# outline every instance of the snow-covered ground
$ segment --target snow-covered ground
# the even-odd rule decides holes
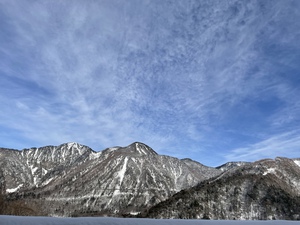
[[[153,225],[215,225],[240,225],[238,224],[247,225],[269,225],[273,224],[278,225],[296,225],[300,224],[300,221],[231,221],[227,220],[223,221],[211,220],[184,220],[166,219],[162,220],[154,219],[139,219],[125,218],[127,219],[119,218],[100,217],[86,218],[62,218],[40,217],[29,217],[7,216],[0,216],[0,225]]]

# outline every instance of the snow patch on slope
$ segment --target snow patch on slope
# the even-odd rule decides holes
[[[300,167],[300,160],[294,160],[294,163]]]
[[[8,193],[12,193],[18,191],[22,186],[23,188],[23,184],[21,184],[15,188],[7,189],[6,192]]]
[[[53,177],[49,179],[42,183],[44,184],[41,185],[47,185],[55,178]]]
[[[102,152],[91,152],[90,157],[89,155],[90,159],[96,159],[100,158],[100,157],[102,154]]]
[[[142,148],[141,149],[138,143],[136,143],[136,147],[137,151],[141,154],[143,154],[147,155],[147,151],[146,153]]]
[[[121,170],[120,170],[118,175],[120,179],[120,187],[122,183],[124,178],[127,167],[128,159],[129,158],[125,157],[123,166]]]
[[[268,168],[267,171],[266,170],[263,174],[264,176],[270,173],[271,173],[275,174],[276,172],[274,168]]]
[[[38,169],[38,167],[34,167],[32,164],[30,167],[33,175],[34,174],[35,174]]]
[[[111,151],[115,151],[119,149],[119,147],[112,147],[107,149],[109,150],[107,151],[113,152]]]
[[[125,176],[126,170],[127,170],[128,158],[126,157],[125,156],[124,163],[121,169],[118,173],[117,176],[119,179],[119,185],[118,183],[115,187],[114,193],[113,191],[112,197],[107,204],[108,205],[110,205],[113,199],[113,197],[115,197],[121,194],[120,189]]]

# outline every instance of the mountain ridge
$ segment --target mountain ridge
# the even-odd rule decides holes
[[[133,216],[156,218],[190,218],[199,219],[203,218],[220,219],[300,219],[300,158],[291,159],[280,157],[273,159],[264,159],[253,162],[229,162],[217,167],[209,167],[191,159],[181,159],[164,155],[160,155],[147,145],[140,142],[135,142],[125,147],[115,146],[96,152],[87,146],[71,142],[55,146],[48,146],[20,150],[0,148],[0,205],[3,204],[2,213],[7,214],[57,216]]]
[[[144,217],[157,218],[205,219],[245,220],[300,220],[300,167],[297,159],[290,159],[282,157],[278,157],[273,160],[269,159],[261,160],[238,167],[235,166],[216,177],[208,179],[191,188],[187,189],[175,194],[170,198],[148,209],[143,215]]]
[[[207,178],[219,174],[219,170],[195,162],[187,164],[187,160],[181,160],[174,157],[159,155],[151,147],[139,142],[135,142],[125,147],[111,147],[97,153],[86,146],[74,143],[67,143],[57,146],[48,146],[37,148],[25,149],[21,151],[1,151],[0,158],[7,158],[0,161],[5,174],[6,190],[11,199],[18,199],[28,195],[35,198],[26,197],[26,201],[38,208],[43,208],[43,203],[37,200],[36,195],[45,199],[48,205],[52,205],[50,215],[69,216],[77,214],[97,211],[101,214],[106,215],[134,214],[169,197],[173,194],[185,188],[190,187]],[[84,206],[72,210],[74,203]],[[42,214],[50,213],[45,210]]]

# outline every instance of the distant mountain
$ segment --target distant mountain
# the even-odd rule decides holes
[[[143,216],[154,218],[172,218],[201,219],[228,219],[232,220],[237,219],[242,220],[246,219],[257,220],[275,219],[288,220],[300,220],[300,159],[277,158],[274,160],[263,160],[252,163],[228,163],[218,168],[225,171],[216,177],[208,179],[191,188],[182,191],[174,195],[170,198],[149,209]]]
[[[223,171],[218,169],[205,166],[189,159],[180,160],[172,157],[159,155],[152,149],[143,143],[136,142],[126,147],[118,147],[108,148],[100,152],[96,152],[86,146],[75,143],[68,143],[57,146],[49,146],[38,148],[25,149],[21,151],[8,149],[0,149],[0,166],[3,179],[2,186],[5,190],[7,202],[12,203],[21,202],[27,206],[25,213],[37,215],[75,216],[84,215],[111,215],[115,216],[126,215],[135,215],[147,208],[167,199],[178,191],[191,187],[202,181],[218,175]]]
[[[215,168],[219,169],[224,172],[225,171],[230,170],[228,169],[233,169],[233,168],[242,166],[252,164],[249,162],[228,162],[224,164]]]

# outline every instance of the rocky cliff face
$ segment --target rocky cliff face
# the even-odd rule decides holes
[[[222,172],[217,169],[209,167],[188,159],[181,160],[172,157],[159,155],[147,145],[137,142],[125,147],[108,148],[101,152],[95,152],[86,146],[75,143],[69,143],[58,146],[50,146],[19,151],[6,149],[0,149],[0,161],[6,183],[6,191],[11,201],[23,199],[28,205],[32,205],[37,214],[44,215],[72,216],[83,215],[114,215],[135,214],[166,199],[180,190],[194,186],[201,181],[216,176]]]
[[[277,158],[274,160],[264,160],[253,163],[244,163],[239,166],[230,166],[230,168],[218,176],[202,182],[193,188],[187,189],[176,194],[169,199],[153,207],[144,214],[144,216],[156,218],[218,219],[282,219],[300,220],[300,159]]]

